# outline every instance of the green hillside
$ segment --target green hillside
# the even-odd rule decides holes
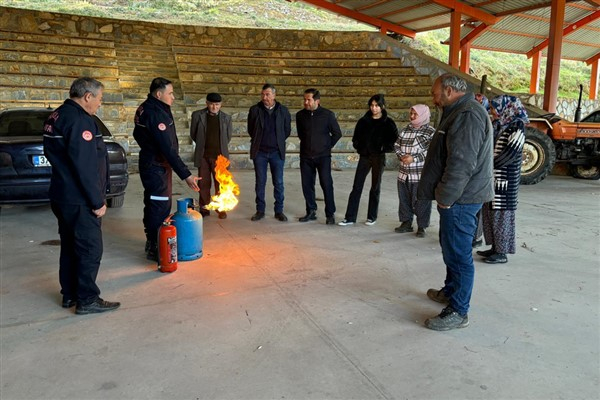
[[[316,8],[300,1],[291,2],[284,0],[148,0],[137,1],[116,0],[8,0],[0,3],[4,6],[100,17],[148,21],[175,24],[215,26],[247,27],[307,30],[367,30],[376,31],[376,29]],[[475,76],[479,78],[486,74],[489,83],[508,92],[528,93],[531,62],[523,55],[471,50],[471,67]],[[583,84],[585,95],[589,94],[590,67],[581,62],[563,61],[561,65],[559,97],[577,98],[579,84]],[[418,34],[415,40],[402,40],[407,44],[428,54],[444,62],[448,61],[448,46],[439,43],[448,39],[448,29],[441,30]],[[544,76],[546,59],[542,59],[542,76]],[[543,91],[543,80],[540,84],[540,90]]]

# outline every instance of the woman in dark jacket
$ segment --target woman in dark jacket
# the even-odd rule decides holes
[[[494,130],[494,199],[490,202],[484,204],[482,210],[484,238],[487,244],[491,244],[491,249],[484,251],[478,251],[477,254],[484,257],[484,262],[492,264],[507,262],[506,254],[515,254],[515,217],[517,205],[517,198],[520,180],[523,147],[525,140],[525,126],[529,121],[526,111],[519,99],[513,96],[502,95],[491,99],[491,108]]]
[[[369,111],[357,122],[352,140],[353,144],[359,155],[359,159],[355,174],[353,186],[349,198],[344,220],[337,224],[342,226],[351,225],[356,222],[361,194],[367,176],[372,168],[372,180],[370,192],[366,225],[375,225],[377,218],[382,176],[385,164],[385,153],[394,151],[394,144],[398,135],[398,131],[396,125],[392,119],[388,117],[383,94],[376,94],[368,100]]]

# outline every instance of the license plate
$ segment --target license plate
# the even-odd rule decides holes
[[[52,165],[50,163],[45,156],[41,155],[39,156],[34,156],[32,157],[33,161],[33,165],[36,167],[48,167]]]

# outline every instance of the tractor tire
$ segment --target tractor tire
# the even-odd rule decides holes
[[[552,170],[556,160],[556,152],[555,147],[550,137],[544,133],[532,127],[526,127],[526,135],[523,151],[521,174],[521,184],[527,185],[531,185],[541,182]]]
[[[600,179],[600,167],[595,165],[577,165],[571,167],[572,176],[579,179],[596,180]]]
[[[106,200],[107,206],[107,207],[112,208],[119,208],[123,206],[124,202],[125,194],[118,196],[110,198]]]

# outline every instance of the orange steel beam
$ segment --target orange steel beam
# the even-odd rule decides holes
[[[472,17],[489,25],[493,25],[498,21],[497,17],[493,15],[475,7],[470,6],[460,1],[454,0],[433,0],[433,2],[439,5],[443,6],[460,13]]]
[[[482,34],[487,30],[489,26],[484,23],[482,23],[470,32],[461,40],[460,44],[461,48],[470,43]]]
[[[392,23],[360,13],[338,5],[329,2],[325,0],[301,0],[304,2],[333,12],[346,17],[351,18],[370,25],[380,28],[381,31],[388,31],[400,34],[414,39],[416,35],[416,32]]]
[[[598,61],[600,58],[600,53],[597,53],[596,55],[586,60],[585,61],[587,65],[593,64],[593,63]]]
[[[597,59],[592,63],[591,76],[590,85],[589,96],[590,100],[596,100],[597,96],[598,82],[598,70],[599,60]]]
[[[568,35],[574,32],[578,29],[594,21],[600,17],[600,10],[595,12],[571,24],[563,29],[563,37]],[[526,54],[529,59],[534,54],[542,50],[548,46],[549,40],[550,39],[546,39],[532,49]]]
[[[543,108],[549,112],[556,112],[557,97],[562,46],[562,35],[563,31],[560,29],[554,29],[554,27],[560,27],[564,26],[565,14],[565,8],[566,0],[552,0],[551,19],[549,27],[550,32],[549,37],[549,42],[546,69],[545,85],[544,94]]]
[[[537,94],[539,90],[540,73],[541,63],[541,51],[533,55],[532,62],[531,70],[530,85],[529,94]]]
[[[450,37],[449,55],[449,59],[448,64],[453,67],[458,69],[459,67],[460,38],[461,20],[461,13],[457,11],[452,11],[451,14]]]

